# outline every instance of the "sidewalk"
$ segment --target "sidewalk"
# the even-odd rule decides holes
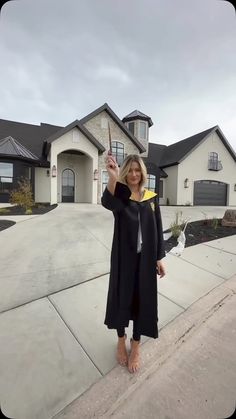
[[[118,414],[115,402],[124,398],[142,383],[142,378],[156,369],[156,363],[165,363],[166,355],[173,356],[172,350],[178,352],[180,360],[184,347],[181,336],[191,336],[197,330],[195,325],[203,324],[216,305],[228,297],[236,270],[236,235],[187,248],[180,257],[168,254],[166,258],[167,273],[165,278],[158,280],[158,306],[160,338],[155,340],[142,336],[143,365],[141,371],[133,376],[125,369],[117,365],[115,356],[117,337],[115,330],[108,330],[103,322],[108,288],[111,226],[110,220],[103,208],[82,205],[69,207],[59,207],[52,213],[23,222],[1,232],[1,238],[4,242],[0,257],[1,275],[0,312],[0,404],[5,415],[15,419],[50,419],[58,415],[67,418],[92,418],[93,408],[96,415],[112,411]],[[174,400],[165,399],[163,394],[161,406],[154,406],[159,409],[174,405]],[[131,321],[126,333],[131,337],[132,327]],[[189,361],[190,368],[195,361],[192,357]],[[162,419],[175,419],[169,414]],[[190,313],[197,306],[195,315]],[[212,301],[204,299],[212,295]],[[148,383],[145,388],[152,390]],[[130,415],[129,407],[127,403],[126,408]],[[176,371],[172,375],[179,377]],[[231,371],[236,373],[232,365]],[[225,354],[230,361],[230,356]]]
[[[235,409],[236,401],[236,362],[235,358],[236,336],[236,275],[229,280],[216,288],[191,306],[161,331],[159,341],[155,342],[150,340],[141,346],[142,362],[142,367],[140,371],[133,375],[126,372],[123,367],[117,366],[105,377],[53,419],[89,419],[93,418],[164,419],[221,419],[230,417]]]

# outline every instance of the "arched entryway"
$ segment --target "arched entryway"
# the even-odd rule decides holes
[[[63,170],[62,175],[62,183],[61,181],[62,189],[62,202],[75,202],[75,174],[73,170],[66,168],[68,169]]]

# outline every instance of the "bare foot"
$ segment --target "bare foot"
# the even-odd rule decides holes
[[[119,364],[123,366],[128,364],[128,355],[127,353],[125,341],[127,337],[126,333],[123,338],[118,337],[117,352],[117,360]]]
[[[128,371],[132,373],[138,371],[140,367],[139,351],[140,341],[136,341],[131,338],[130,341],[131,345],[131,349],[128,361]]]

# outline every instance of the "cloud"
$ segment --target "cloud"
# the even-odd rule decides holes
[[[95,80],[100,80],[113,81],[118,83],[119,84],[127,84],[131,83],[131,79],[128,74],[124,71],[122,69],[110,66],[102,65],[96,70],[94,72],[93,76]]]
[[[236,58],[235,15],[230,4],[208,0],[203,2],[163,0],[131,0],[116,2],[108,0],[43,0],[39,2],[28,0],[20,0],[5,5],[1,18],[0,37],[0,55],[3,65],[1,69],[0,94],[2,99],[0,109],[2,118],[19,120],[66,124],[77,118],[81,118],[106,101],[121,118],[136,108],[151,116],[154,124],[150,131],[151,141],[167,142],[190,135],[214,125],[218,124],[236,150],[236,126],[229,109],[235,107],[236,75]]]

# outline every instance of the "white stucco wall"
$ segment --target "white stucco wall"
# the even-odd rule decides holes
[[[164,197],[162,200],[162,204],[166,204],[166,201],[168,197],[169,199],[170,205],[175,205],[177,200],[177,193],[178,173],[178,165],[174,165],[176,166],[172,166],[165,168],[164,169],[164,170],[168,176],[169,177],[165,178],[164,185],[165,183]]]
[[[62,174],[65,169],[70,169],[74,172],[75,178],[75,202],[86,203],[92,202],[90,200],[92,188],[92,184],[93,180],[91,179],[92,167],[92,159],[85,155],[62,154],[63,153],[58,155],[58,164],[57,166],[58,170],[57,183],[58,189],[57,196],[58,202],[62,202]]]
[[[50,176],[47,176],[47,170],[49,170],[50,169],[36,167],[35,170],[35,202],[48,203],[50,202]]]
[[[223,182],[228,184],[228,190],[227,205],[236,205],[236,193],[234,190],[234,185],[236,182],[236,163],[232,156],[229,153],[216,132],[213,132],[194,150],[178,165],[177,190],[177,205],[185,205],[188,200],[193,205],[194,181],[199,180],[213,180]],[[218,152],[218,159],[222,162],[223,169],[219,171],[208,170],[208,160],[210,152]],[[189,178],[189,188],[184,188],[184,182],[185,178]],[[163,170],[167,172],[167,168]]]
[[[75,171],[76,178],[75,185],[76,189],[75,192],[76,202],[82,202],[97,203],[97,181],[93,181],[93,173],[95,169],[98,169],[98,150],[82,132],[76,127],[52,142],[50,154],[51,166],[56,165],[57,169],[57,177],[51,177],[51,204],[56,203],[61,201],[61,175],[63,168],[66,168],[65,165]],[[59,154],[67,150],[76,150],[84,152],[87,156],[83,156],[69,155],[69,157],[64,157],[67,155],[61,155]]]

